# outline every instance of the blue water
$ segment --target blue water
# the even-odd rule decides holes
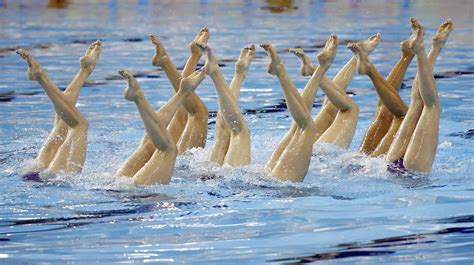
[[[274,8],[271,1],[165,1],[158,3],[151,1],[72,1],[63,8],[47,8],[47,1],[0,1],[0,240],[0,263],[20,264],[53,263],[151,263],[242,264],[323,262],[336,263],[439,263],[458,264],[474,262],[474,214],[473,145],[474,113],[474,44],[472,4],[468,1],[393,1],[382,4],[378,1],[299,1],[282,8]],[[267,112],[280,104],[283,97],[277,78],[266,73],[267,59],[262,49],[258,51],[242,90],[240,103],[252,131],[252,164],[243,168],[215,167],[206,161],[215,126],[210,122],[208,146],[178,158],[171,184],[167,186],[136,186],[127,178],[113,176],[114,172],[138,144],[143,132],[143,126],[134,105],[121,97],[126,83],[117,76],[116,69],[126,68],[136,73],[146,95],[156,109],[170,97],[172,90],[163,72],[149,65],[154,50],[147,37],[151,32],[159,36],[178,67],[183,65],[189,53],[186,45],[203,26],[209,27],[211,35],[209,43],[222,65],[222,71],[229,81],[240,49],[250,43],[270,42],[278,49],[296,85],[301,88],[309,78],[299,76],[297,59],[283,49],[301,45],[313,59],[330,33],[335,32],[342,41],[362,39],[381,31],[383,41],[370,57],[385,76],[400,56],[398,44],[410,34],[408,19],[416,16],[427,27],[426,45],[430,46],[430,37],[442,21],[452,17],[455,28],[436,65],[437,83],[443,108],[438,151],[432,175],[404,176],[387,172],[383,159],[366,157],[356,152],[363,134],[373,116],[377,97],[367,76],[356,76],[348,89],[362,110],[353,143],[348,151],[326,145],[314,147],[312,162],[304,183],[288,183],[275,180],[262,168],[276,144],[289,127],[291,120],[287,111]],[[51,129],[54,113],[48,100],[38,83],[26,79],[26,64],[12,51],[19,46],[30,49],[60,88],[65,88],[78,69],[78,59],[89,43],[97,39],[104,41],[102,55],[89,84],[82,89],[78,106],[90,122],[88,154],[83,173],[76,175],[44,176],[45,182],[24,182],[19,175],[35,156]],[[217,109],[217,97],[210,79],[206,78],[196,91],[212,112]],[[333,76],[352,55],[342,44],[328,75]],[[413,61],[400,95],[409,103],[411,82],[417,67]],[[215,179],[203,180],[208,175],[217,175]]]

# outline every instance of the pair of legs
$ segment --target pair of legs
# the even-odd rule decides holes
[[[231,145],[232,130],[228,123],[225,118],[224,105],[235,104],[237,107],[240,93],[240,89],[251,63],[251,62],[255,55],[255,45],[250,46],[242,49],[235,66],[234,76],[228,89],[225,85],[221,84],[222,78],[215,78],[212,80],[219,80],[215,85],[217,90],[229,89],[233,97],[227,96],[222,97],[222,101],[229,100],[235,101],[232,103],[221,102],[221,98],[219,95],[219,108],[217,113],[214,138],[215,139],[210,152],[209,160],[223,166],[226,157],[229,152],[229,148]],[[208,53],[210,72],[212,72],[212,68],[218,67],[215,60],[212,55],[212,53]],[[217,75],[221,72],[217,73],[213,73],[213,75]],[[229,116],[227,120],[231,120]]]
[[[173,140],[177,146],[179,155],[192,148],[204,147],[207,136],[208,123],[208,111],[206,106],[193,91],[190,96],[185,100],[184,104],[179,107],[167,128]],[[195,69],[202,53],[196,43],[206,43],[209,37],[209,33],[207,28],[203,28],[197,35],[194,40],[190,45],[191,50],[191,54],[187,61],[182,74],[180,74],[169,57],[164,47],[160,41],[156,36],[151,35],[150,38],[155,48],[155,53],[152,59],[152,64],[156,66],[160,66],[165,72],[176,94],[180,89],[180,80],[190,75]],[[155,147],[147,134],[145,133],[138,147],[115,174],[132,177],[149,161],[155,151]]]
[[[406,151],[423,110],[424,105],[419,88],[418,74],[413,82],[411,94],[411,101],[406,115],[387,153],[386,160],[391,163],[399,159],[404,157]],[[437,32],[432,39],[432,46],[428,56],[428,64],[432,72],[436,61],[449,36],[449,35],[453,28],[453,24],[451,20],[448,20],[441,24]]]
[[[40,163],[40,168],[35,170],[40,171],[46,169],[52,172],[58,172],[77,173],[81,171],[86,158],[88,126],[88,122],[75,106],[82,86],[95,67],[101,51],[101,43],[98,40],[88,47],[84,56],[80,57],[80,70],[63,93],[58,88],[51,80],[46,72],[28,51],[20,49],[16,51],[28,64],[28,78],[31,80],[36,80],[42,87],[53,104],[56,114],[54,127],[39,153],[37,159]]]
[[[378,156],[386,153],[391,144],[396,133],[407,111],[407,107],[399,95],[399,90],[408,67],[414,57],[414,53],[409,49],[407,39],[400,44],[402,56],[385,79],[368,59],[368,54],[361,49],[357,44],[349,44],[348,46],[359,58],[359,73],[367,74],[373,83],[379,98],[377,106],[376,113],[372,122],[367,129],[359,149],[360,152],[374,156]]]
[[[239,108],[238,99],[241,84],[250,64],[251,60],[254,56],[256,47],[252,46],[243,50],[236,65],[236,75],[232,83],[232,91],[228,86],[210,47],[199,44],[202,51],[206,53],[206,60],[204,68],[207,75],[209,75],[213,81],[218,96],[219,112],[221,116],[220,127],[216,129],[216,142],[213,146],[210,159],[220,164],[226,164],[232,166],[237,166],[250,164],[251,159],[250,136],[248,125]]]
[[[319,84],[335,58],[338,41],[335,35],[330,36],[323,51],[317,55],[319,64],[303,91],[301,96],[292,82],[280,57],[274,48],[269,44],[262,44],[261,47],[265,49],[270,59],[268,66],[268,72],[278,77],[286,99],[288,109],[294,121],[289,133],[280,142],[266,166],[269,171],[275,176],[282,180],[302,181],[306,174],[310,163],[314,136],[316,129],[311,117],[311,112],[312,106]]]
[[[321,87],[325,90],[330,90],[332,87],[337,86],[341,88],[341,91],[345,92],[351,80],[356,69],[357,61],[357,57],[353,56],[344,66],[332,80],[324,76],[320,84]],[[313,120],[316,127],[314,142],[316,142],[321,136],[333,123],[339,109],[333,104],[331,102],[328,97],[325,97],[322,108],[321,109]],[[297,56],[301,63],[301,73],[303,76],[312,75],[316,68],[311,62],[310,58],[305,55],[302,49],[298,48],[289,50]],[[380,34],[375,34],[367,39],[367,40],[360,43],[365,49],[369,53],[373,51],[380,41]]]
[[[146,163],[132,176],[135,184],[168,184],[172,176],[178,150],[170,132],[166,128],[179,108],[192,93],[204,78],[205,74],[203,70],[196,71],[180,81],[180,89],[174,94],[172,98],[155,113],[148,101],[141,90],[139,85],[131,73],[125,70],[120,70],[119,74],[129,83],[124,94],[125,99],[135,102],[138,110],[143,121],[147,136],[155,149],[153,153]]]

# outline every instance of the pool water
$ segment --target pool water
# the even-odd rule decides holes
[[[473,157],[474,119],[474,44],[472,4],[468,1],[357,1],[178,1],[69,1],[58,7],[45,1],[0,1],[0,263],[20,264],[79,263],[95,262],[107,264],[140,262],[189,264],[253,264],[272,263],[295,264],[321,261],[333,263],[426,263],[470,264],[474,262],[474,161]],[[271,177],[263,167],[279,140],[289,128],[291,119],[282,102],[283,96],[277,78],[266,73],[267,58],[262,49],[258,50],[242,89],[240,104],[251,129],[252,164],[244,167],[218,167],[206,161],[214,132],[214,118],[210,118],[208,146],[178,157],[172,181],[168,186],[135,186],[129,178],[114,176],[114,172],[136,147],[143,133],[143,126],[134,104],[122,99],[125,83],[115,72],[120,68],[126,68],[137,74],[141,86],[154,107],[158,108],[170,97],[172,89],[163,72],[150,65],[153,48],[147,37],[151,33],[159,36],[177,66],[181,68],[190,53],[186,46],[202,26],[208,26],[211,36],[209,43],[220,62],[225,76],[230,81],[240,49],[250,43],[270,42],[278,49],[297,87],[302,88],[308,79],[299,75],[299,62],[284,49],[301,46],[313,59],[331,32],[336,33],[341,40],[336,59],[327,75],[334,76],[352,54],[344,45],[347,41],[364,39],[377,32],[382,32],[382,41],[370,58],[384,76],[400,57],[399,42],[410,34],[409,17],[416,16],[426,27],[426,45],[430,47],[429,39],[443,21],[452,17],[455,27],[435,67],[435,73],[443,109],[438,150],[432,175],[406,175],[387,172],[384,159],[367,157],[356,152],[362,137],[374,114],[377,97],[368,76],[355,76],[348,90],[361,110],[359,123],[350,150],[342,150],[330,145],[315,145],[308,174],[302,183],[281,182]],[[14,51],[17,47],[29,48],[60,88],[65,88],[79,68],[78,60],[89,44],[97,39],[103,40],[103,51],[95,71],[82,91],[77,106],[90,122],[88,153],[83,173],[74,175],[43,176],[44,182],[24,182],[19,175],[36,155],[52,127],[54,111],[38,83],[26,79],[26,65]],[[217,98],[211,79],[207,76],[197,91],[212,113],[217,110]],[[407,72],[401,96],[409,103],[411,79],[416,73],[415,60]],[[318,92],[313,114],[319,111],[322,93]]]

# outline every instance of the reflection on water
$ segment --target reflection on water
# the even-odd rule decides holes
[[[221,264],[279,262],[311,262],[323,259],[349,263],[365,262],[374,263],[420,260],[427,263],[447,262],[451,263],[472,261],[473,193],[472,123],[474,94],[472,89],[474,64],[472,14],[468,12],[468,1],[351,1],[27,1],[0,0],[0,150],[0,260],[9,263],[99,262],[108,263],[132,262]],[[126,67],[134,72],[155,109],[171,97],[172,90],[163,72],[149,64],[154,49],[147,39],[152,32],[161,38],[176,66],[182,68],[189,54],[187,45],[201,27],[209,26],[211,34],[210,43],[227,78],[231,78],[240,49],[250,43],[270,42],[278,49],[297,87],[302,88],[308,79],[299,75],[299,62],[286,49],[301,46],[313,60],[329,34],[333,31],[342,39],[335,62],[327,74],[332,77],[353,54],[345,48],[344,42],[367,38],[376,32],[382,32],[382,42],[371,56],[378,69],[385,75],[400,56],[399,43],[410,34],[408,18],[417,16],[427,27],[427,41],[442,20],[452,17],[456,26],[434,69],[443,108],[438,153],[433,174],[426,176],[408,176],[388,173],[383,159],[366,157],[355,152],[372,117],[378,100],[369,79],[356,75],[348,91],[360,107],[360,118],[353,145],[347,151],[328,146],[315,146],[308,176],[303,183],[276,182],[263,167],[278,141],[290,126],[291,120],[277,79],[266,73],[267,58],[263,50],[259,50],[243,86],[240,103],[252,133],[252,164],[241,168],[217,167],[207,162],[208,149],[198,149],[178,158],[173,179],[169,186],[136,187],[128,178],[118,178],[112,174],[138,144],[144,129],[135,107],[122,98],[125,82],[117,78],[116,69]],[[105,43],[98,66],[83,89],[77,106],[90,121],[88,153],[83,174],[47,176],[42,183],[22,181],[19,175],[21,165],[35,156],[51,128],[54,114],[48,99],[37,83],[26,80],[24,63],[13,51],[19,47],[30,48],[59,88],[65,88],[78,70],[78,60],[88,45],[98,38]],[[213,140],[214,115],[217,108],[217,97],[211,82],[207,77],[197,91],[211,111],[209,143]],[[406,76],[400,95],[409,101],[411,84],[416,69],[413,63]],[[321,108],[320,92],[313,114]]]

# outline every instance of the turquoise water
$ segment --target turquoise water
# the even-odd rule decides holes
[[[472,4],[468,1],[441,2],[409,1],[394,1],[382,4],[378,1],[300,1],[278,9],[269,1],[192,1],[155,3],[151,1],[71,1],[62,8],[47,8],[47,1],[0,1],[0,246],[0,263],[20,264],[53,263],[171,263],[222,264],[303,263],[321,260],[331,263],[427,263],[470,264],[474,259],[474,182],[473,177],[474,57]],[[259,49],[244,84],[240,102],[252,134],[252,164],[243,168],[215,167],[206,161],[209,146],[213,139],[214,125],[210,118],[208,147],[179,157],[171,184],[167,186],[136,187],[128,178],[116,177],[113,173],[138,144],[143,132],[142,124],[134,105],[121,97],[126,83],[115,74],[118,68],[126,68],[136,73],[146,95],[156,109],[170,97],[172,90],[163,72],[150,65],[153,47],[146,38],[151,32],[159,36],[178,67],[183,65],[189,53],[186,45],[203,26],[209,27],[211,35],[209,44],[222,64],[222,71],[229,81],[240,49],[250,43],[270,42],[278,49],[296,85],[301,88],[309,78],[299,76],[297,60],[283,49],[301,45],[312,58],[331,32],[337,33],[342,42],[363,39],[377,32],[382,32],[382,42],[370,57],[385,76],[401,55],[397,45],[410,34],[408,19],[413,15],[426,25],[428,39],[442,21],[452,17],[455,28],[436,65],[437,83],[443,108],[438,151],[432,175],[404,176],[388,173],[382,159],[368,158],[356,152],[364,132],[373,117],[377,96],[367,76],[355,76],[349,90],[362,111],[352,146],[348,151],[329,146],[315,146],[309,172],[303,184],[275,181],[262,167],[290,124],[289,113],[281,107],[283,97],[277,78],[266,73],[267,56]],[[76,175],[44,176],[45,182],[24,182],[20,177],[23,168],[34,158],[52,127],[54,112],[41,87],[26,78],[26,64],[12,51],[19,46],[30,49],[60,88],[65,88],[78,69],[78,59],[89,44],[98,38],[104,42],[102,55],[89,84],[81,90],[78,106],[90,122],[88,154],[83,173]],[[207,77],[196,91],[212,112],[217,109],[217,98],[211,80]],[[327,75],[333,76],[351,56],[351,52],[341,44],[336,59]],[[410,85],[417,68],[414,61],[408,71],[401,95],[409,103]],[[320,97],[312,112],[318,113]],[[216,179],[204,180],[207,175],[217,175]]]

